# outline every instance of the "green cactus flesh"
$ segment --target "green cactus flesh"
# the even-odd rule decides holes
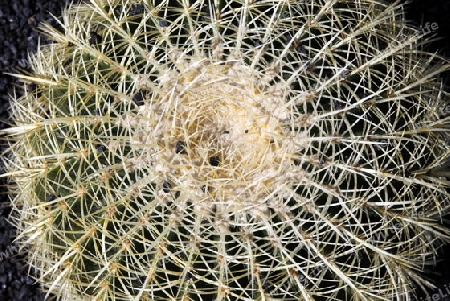
[[[30,58],[33,74],[17,76],[35,88],[11,103],[16,126],[6,131],[15,140],[4,159],[11,182],[15,222],[29,251],[29,263],[40,272],[39,282],[62,300],[407,300],[415,296],[414,288],[432,286],[421,273],[436,260],[436,252],[449,238],[449,231],[439,222],[449,208],[448,172],[442,168],[449,155],[449,97],[438,76],[450,68],[445,59],[420,49],[427,36],[403,20],[401,5],[372,0],[269,0],[187,1],[94,0],[69,8],[63,15],[63,32],[45,26],[44,31],[54,40]]]

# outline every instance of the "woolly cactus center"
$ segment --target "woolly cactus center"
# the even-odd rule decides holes
[[[171,195],[176,191],[178,201],[193,201],[200,211],[211,209],[212,203],[217,206],[222,202],[226,202],[228,210],[267,211],[266,197],[273,193],[272,189],[286,183],[286,169],[293,164],[289,159],[294,156],[296,140],[288,129],[286,122],[289,115],[283,91],[267,84],[247,67],[238,63],[223,64],[200,64],[196,67],[177,72],[165,72],[162,84],[161,98],[152,96],[150,101],[141,109],[145,122],[144,127],[153,129],[148,145],[154,150],[151,161],[155,164],[157,183],[161,186],[160,195]]]

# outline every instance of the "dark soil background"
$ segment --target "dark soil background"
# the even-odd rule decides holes
[[[9,95],[12,95],[17,81],[11,76],[4,73],[14,73],[19,68],[26,68],[28,53],[36,51],[38,44],[39,35],[35,28],[42,22],[48,22],[56,26],[51,15],[59,16],[62,8],[71,0],[0,0],[0,122],[0,130],[8,125],[8,103]],[[0,300],[9,301],[44,301],[44,295],[39,288],[27,274],[31,273],[25,263],[22,255],[18,255],[12,242],[15,234],[14,228],[7,221],[10,210],[4,188],[0,188]],[[430,51],[438,51],[450,58],[450,0],[415,0],[408,5],[407,18],[423,28],[428,21],[431,29],[432,23],[437,23],[432,27],[437,28],[436,33],[441,39],[428,46]],[[431,300],[436,301],[450,301],[446,288],[450,288],[450,245],[441,251],[442,260],[435,269],[427,274],[441,290],[430,290],[431,299],[419,298],[419,301]],[[446,75],[446,80],[450,84],[450,74]],[[0,151],[5,150],[5,145],[0,145]],[[0,179],[0,184],[5,184],[4,180]],[[41,44],[46,41],[41,39]],[[21,93],[19,88],[16,93]]]

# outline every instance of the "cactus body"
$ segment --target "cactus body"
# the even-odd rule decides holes
[[[437,76],[450,67],[443,58],[420,50],[425,35],[402,20],[402,6],[374,0],[271,0],[267,1],[95,0],[69,8],[63,15],[64,32],[44,28],[55,43],[41,48],[31,59],[34,74],[18,76],[35,88],[11,103],[16,126],[6,132],[16,139],[4,161],[15,184],[11,191],[19,233],[29,247],[29,263],[40,271],[41,284],[64,300],[412,300],[414,286],[431,286],[420,273],[435,260],[437,249],[450,238],[448,230],[440,224],[440,217],[449,210],[448,173],[442,166],[448,158],[449,98]]]

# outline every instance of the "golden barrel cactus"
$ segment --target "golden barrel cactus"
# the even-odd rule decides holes
[[[371,0],[92,0],[71,7],[62,14],[62,32],[47,26],[42,29],[54,41],[29,58],[34,72],[17,76],[26,83],[26,94],[11,101],[14,126],[4,132],[12,142],[5,161],[19,239],[28,249],[29,264],[38,270],[41,284],[61,300],[199,300],[320,300],[387,301],[413,300],[415,287],[431,287],[422,272],[435,261],[438,248],[450,238],[450,232],[440,221],[450,207],[448,173],[450,102],[439,76],[450,68],[446,59],[421,49],[430,36],[404,21],[402,4]]]

